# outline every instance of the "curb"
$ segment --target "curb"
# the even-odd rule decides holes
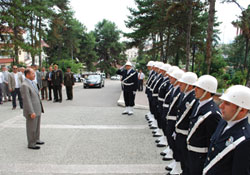
[[[123,107],[125,107],[125,102],[124,101],[123,94],[121,91],[120,97],[117,102],[117,105]],[[147,110],[150,108],[147,106],[143,105],[135,104],[134,108],[137,109],[143,109]]]

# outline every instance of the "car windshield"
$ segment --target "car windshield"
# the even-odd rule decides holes
[[[87,79],[90,80],[100,80],[100,75],[89,75]]]

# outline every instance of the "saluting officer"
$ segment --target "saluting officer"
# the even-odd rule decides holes
[[[196,74],[192,72],[186,72],[179,81],[180,83],[180,89],[184,94],[184,96],[178,108],[177,116],[177,120],[175,126],[175,130],[176,136],[175,143],[176,151],[175,153],[179,159],[183,173],[182,172],[183,175],[187,174],[186,169],[186,165],[187,153],[188,153],[187,149],[187,145],[186,141],[188,133],[189,125],[189,118],[191,114],[192,110],[192,108],[197,99],[195,97],[195,93],[193,84],[197,81],[198,78]],[[173,169],[173,172],[177,172],[177,175],[180,171],[180,168],[178,163],[176,167],[175,165],[176,170]]]
[[[240,85],[236,85],[229,88],[220,98],[223,102],[220,106],[222,113],[223,120],[221,120],[214,134],[211,139],[211,143],[209,149],[206,161],[205,166],[203,170],[203,175],[249,175],[250,173],[250,134],[250,127],[248,121],[250,106],[250,89],[244,86]]]
[[[203,170],[204,165],[206,158],[211,137],[215,130],[221,118],[221,114],[219,109],[213,100],[213,94],[215,94],[217,89],[217,80],[213,76],[207,75],[202,75],[194,85],[196,86],[195,91],[196,98],[200,100],[193,105],[195,105],[193,109],[192,113],[190,117],[190,122],[189,131],[187,139],[188,160],[187,164],[189,175],[201,175]]]
[[[135,102],[134,104],[136,92],[138,85],[138,76],[136,71],[132,69],[132,63],[129,61],[127,61],[125,65],[125,69],[124,70],[124,66],[116,72],[118,74],[122,76],[122,78],[123,92],[125,104],[126,107],[124,112],[121,114],[125,115],[123,114],[133,115],[133,108],[135,104]]]
[[[73,94],[74,78],[73,73],[71,71],[71,67],[68,66],[67,68],[67,72],[65,72],[64,77],[64,84],[66,88],[66,92],[67,98],[66,100],[73,100]]]

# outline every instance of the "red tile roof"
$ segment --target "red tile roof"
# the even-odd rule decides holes
[[[0,63],[12,63],[13,62],[13,58],[1,58],[0,61]]]

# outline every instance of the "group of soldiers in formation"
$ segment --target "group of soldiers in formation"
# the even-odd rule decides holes
[[[146,93],[148,98],[150,111],[145,115],[153,134],[156,139],[157,147],[166,147],[161,153],[164,161],[170,161],[166,169],[170,175],[250,175],[250,128],[248,120],[250,105],[250,88],[240,85],[235,85],[228,88],[224,94],[220,97],[220,105],[214,102],[214,95],[216,95],[218,82],[216,78],[210,75],[203,75],[198,78],[196,74],[192,72],[185,72],[178,67],[158,62],[149,61],[147,67],[150,72],[146,85]],[[117,73],[123,74],[122,82],[124,89],[124,96],[126,108],[123,114],[133,114],[132,110],[134,105],[135,91],[135,87],[137,82],[135,74],[131,68],[132,64],[128,62],[125,66],[126,69],[120,69]]]
[[[54,65],[49,67],[47,72],[44,66],[39,72],[38,66],[30,66],[35,72],[35,79],[33,80],[42,96],[42,100],[46,100],[51,101],[52,99],[52,91],[54,97],[52,102],[62,102],[62,86],[64,85],[66,88],[67,100],[73,100],[73,95],[74,77],[70,67],[67,67],[67,71],[63,74],[62,70],[58,69],[58,65]],[[6,66],[2,66],[2,72],[0,72],[0,104],[3,104],[3,102],[12,101],[12,110],[16,109],[17,104],[16,103],[16,96],[18,96],[19,105],[21,109],[23,108],[22,95],[20,89],[21,85],[24,81],[25,77],[24,73],[25,69],[24,67],[17,67],[15,64],[12,68],[12,72],[9,72]]]

